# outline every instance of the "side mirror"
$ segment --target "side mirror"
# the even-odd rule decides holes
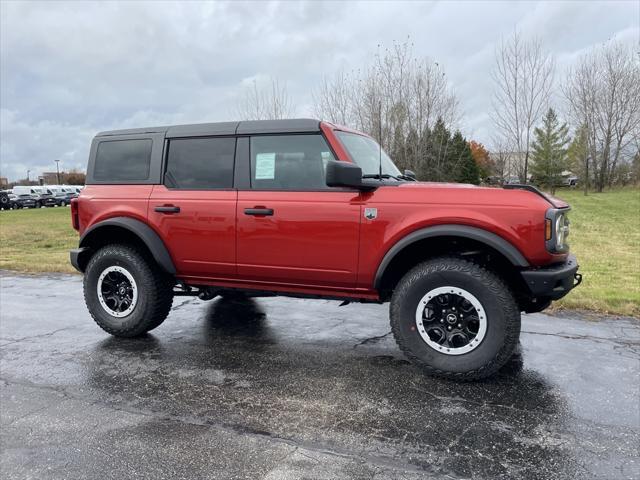
[[[342,161],[328,161],[326,168],[326,184],[330,187],[342,187],[355,188],[361,190],[370,190],[375,189],[375,186],[363,183],[362,174],[362,169],[354,163]]]
[[[411,170],[405,169],[403,175],[415,181],[416,180],[416,176],[415,172]]]

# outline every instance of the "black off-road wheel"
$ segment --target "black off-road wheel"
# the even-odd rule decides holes
[[[173,278],[160,270],[154,261],[132,246],[115,244],[102,247],[92,256],[85,271],[83,284],[85,301],[89,311],[96,323],[106,332],[119,337],[133,337],[141,335],[159,326],[167,317],[171,308],[173,297]]]
[[[502,367],[512,355],[518,343],[521,323],[520,311],[510,290],[499,276],[470,261],[454,257],[439,257],[420,264],[407,273],[400,281],[393,294],[390,307],[391,327],[397,343],[408,358],[432,375],[459,380],[476,380],[490,376]]]

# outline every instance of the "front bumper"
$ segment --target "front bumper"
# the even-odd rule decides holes
[[[567,259],[564,263],[541,268],[534,270],[526,270],[521,272],[523,278],[525,282],[530,290],[533,297],[545,298],[553,300],[557,300],[563,297],[580,284],[582,280],[582,276],[577,273],[579,266],[575,255],[569,255]]]

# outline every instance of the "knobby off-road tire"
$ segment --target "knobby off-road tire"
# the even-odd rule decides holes
[[[106,332],[119,337],[134,337],[145,333],[159,326],[167,317],[171,308],[173,297],[173,281],[171,277],[160,270],[155,263],[132,246],[115,244],[103,247],[92,256],[85,271],[83,284],[85,301],[89,311],[96,323]],[[99,283],[103,292],[111,293],[111,286],[116,285],[116,293],[125,291],[125,300],[119,307],[117,294],[114,301],[106,293],[98,294]],[[126,298],[136,299],[127,303]]]
[[[506,363],[512,355],[519,341],[521,319],[519,309],[511,291],[497,275],[470,261],[454,257],[439,257],[420,264],[407,273],[398,284],[391,299],[390,314],[392,331],[398,345],[408,358],[432,375],[459,380],[475,380],[491,376]],[[464,347],[447,349],[458,344],[450,344],[451,336],[459,325],[463,326],[461,331],[466,334],[458,337],[459,344],[463,344],[465,338],[472,338]],[[453,324],[448,321],[459,313],[462,320],[462,309],[469,310],[472,314],[468,329],[456,320]],[[480,321],[485,321],[483,330]],[[442,341],[442,332],[447,339]],[[447,308],[439,307],[443,302]]]

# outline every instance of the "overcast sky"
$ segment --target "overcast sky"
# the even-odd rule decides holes
[[[489,116],[493,86],[490,76],[497,42],[517,28],[525,35],[538,35],[556,57],[559,73],[589,48],[613,38],[639,46],[640,1],[613,2],[415,2],[282,2],[278,3],[140,2],[105,3],[77,2],[1,2],[0,7],[1,26],[0,35],[1,72],[0,81],[0,171],[11,180],[25,177],[28,168],[33,178],[44,170],[55,171],[54,159],[60,159],[62,169],[85,168],[91,137],[98,131],[107,129],[236,119],[235,107],[245,85],[274,76],[287,86],[298,116],[311,116],[311,92],[324,75],[365,66],[379,47],[411,37],[417,55],[428,57],[442,65],[462,104],[464,134],[489,144],[492,128]]]

